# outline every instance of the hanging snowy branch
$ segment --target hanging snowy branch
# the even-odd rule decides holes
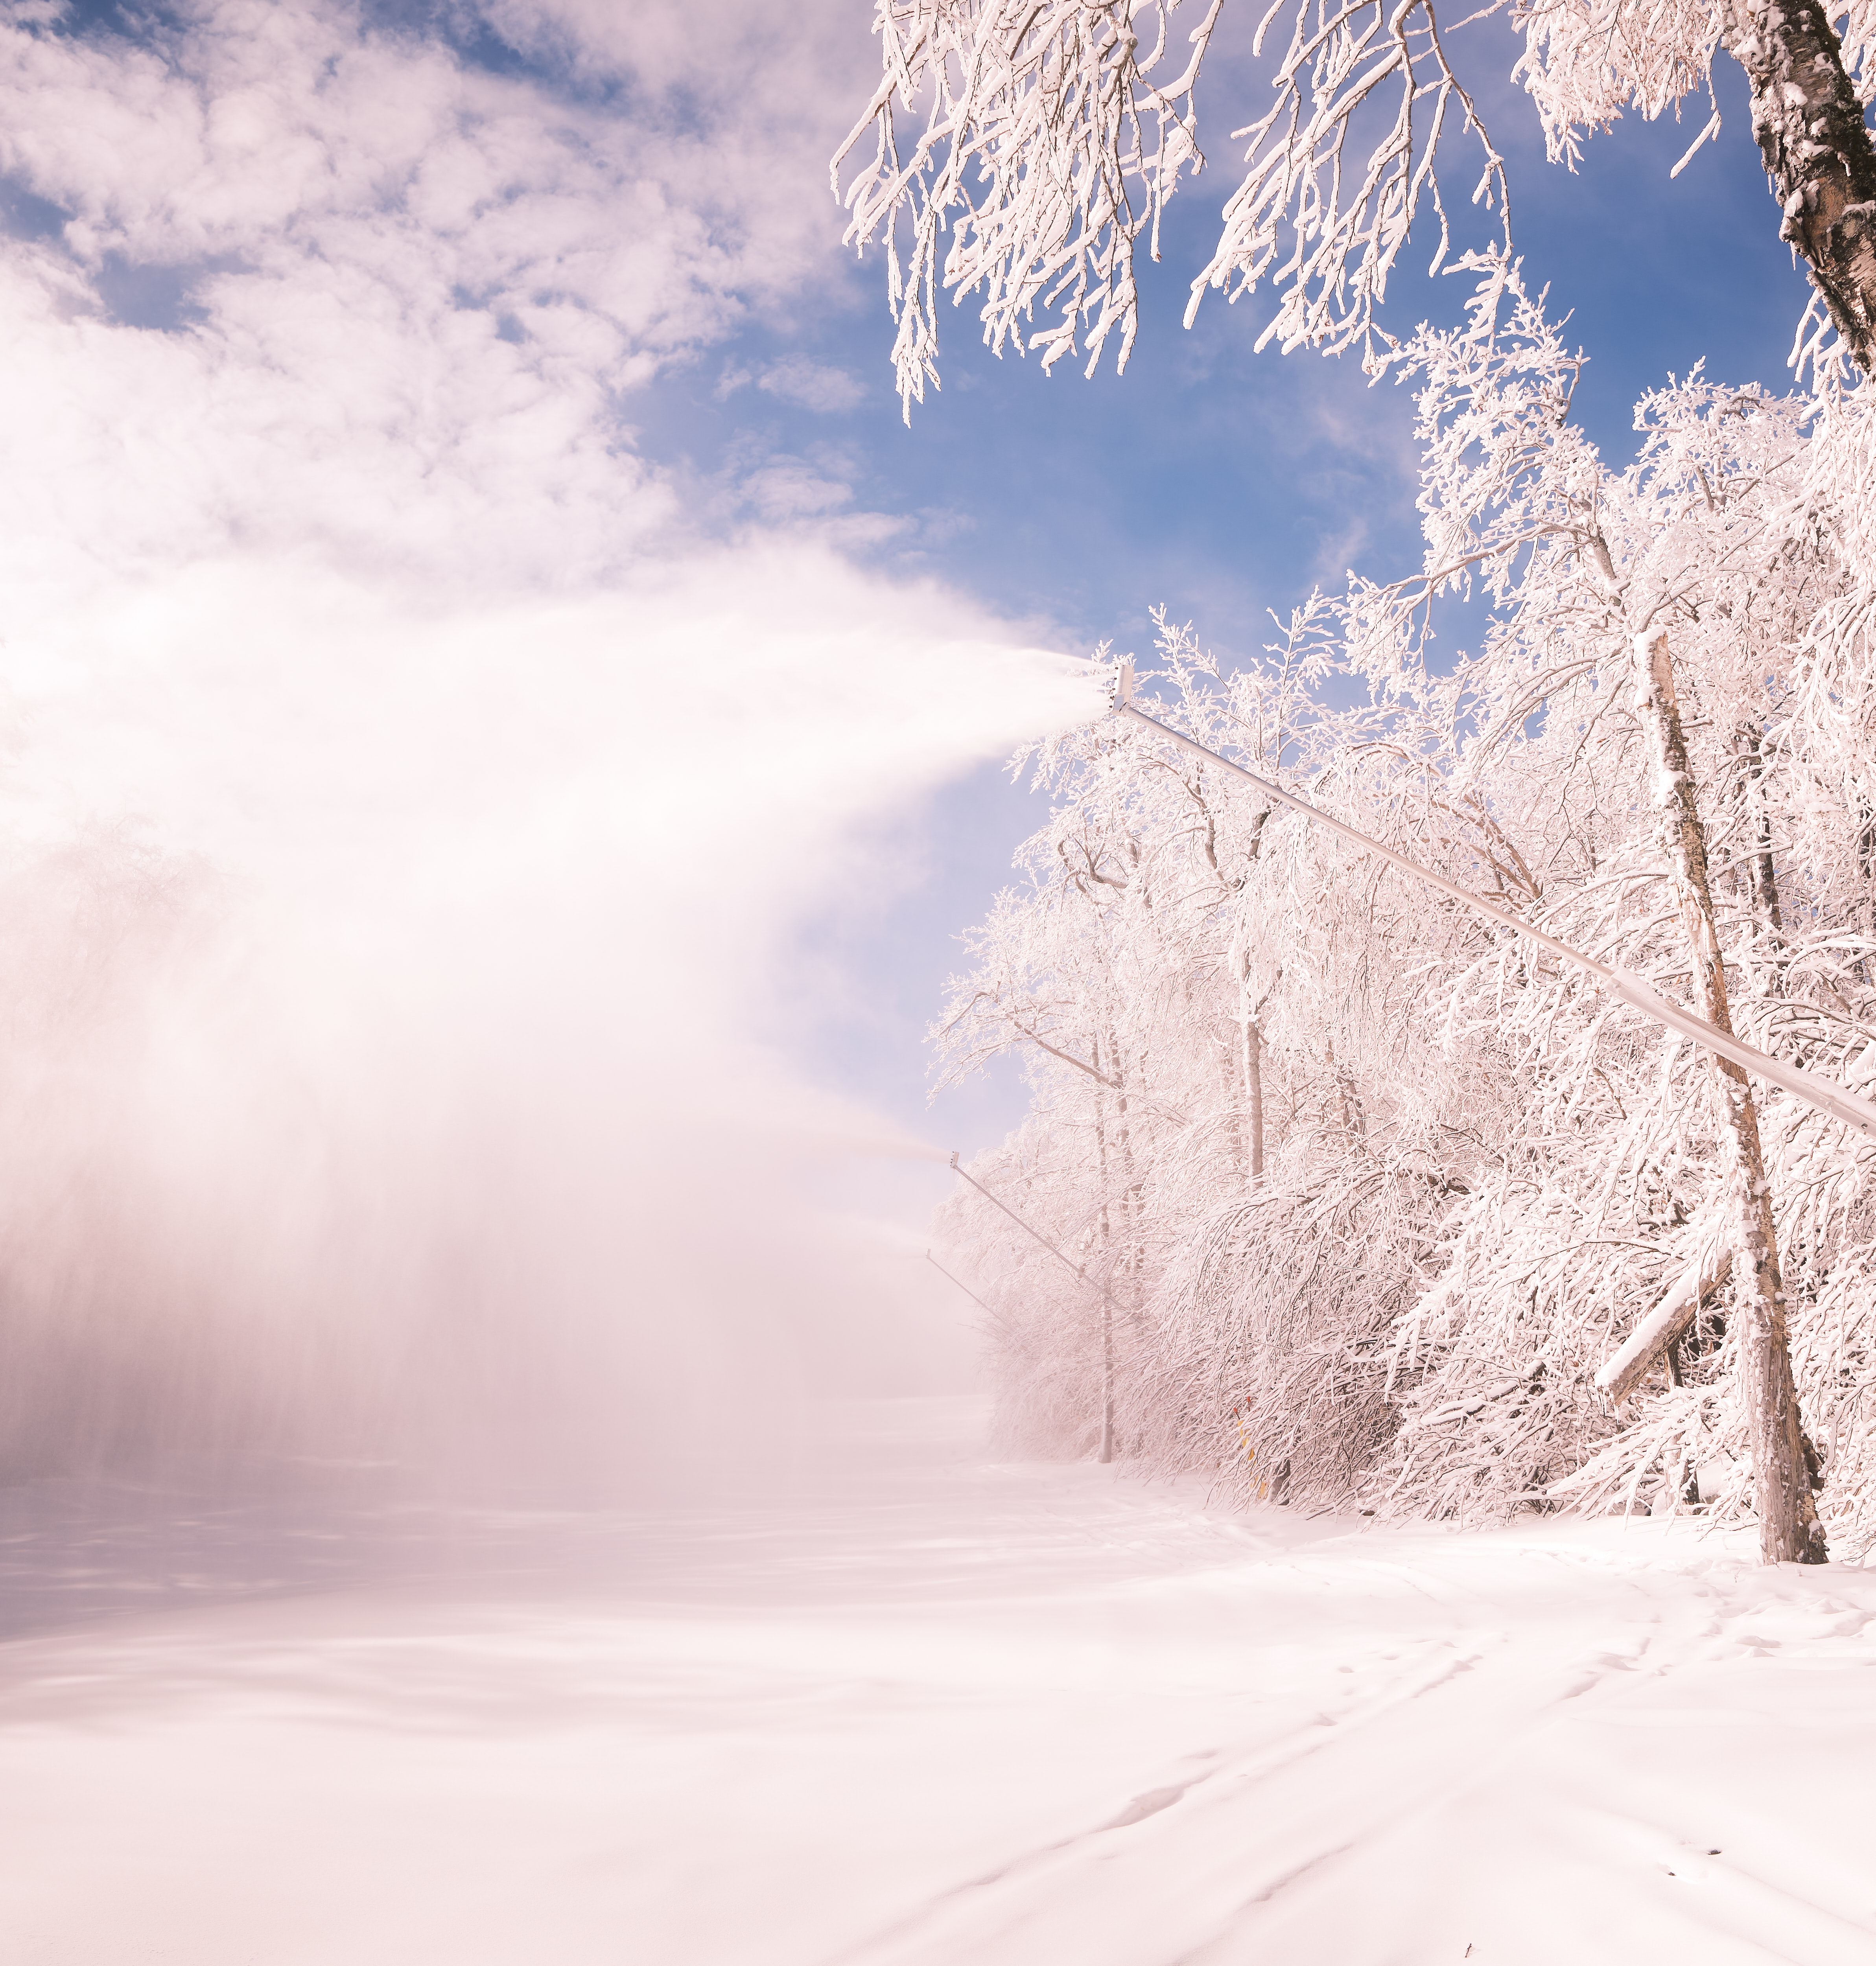
[[[837,195],[842,166],[872,131],[874,152],[846,187],[849,243],[885,243],[890,301],[899,328],[894,353],[905,412],[937,379],[936,308],[940,290],[983,293],[984,340],[996,351],[1035,346],[1046,369],[1072,352],[1085,331],[1088,373],[1115,333],[1123,368],[1138,328],[1133,250],[1143,230],[1157,257],[1159,220],[1183,169],[1199,169],[1193,98],[1201,64],[1223,0],[1216,0],[1182,44],[1170,40],[1170,0],[877,0],[884,79],[831,166]],[[902,147],[899,118],[914,119],[924,119]]]
[[[1504,247],[1510,246],[1508,195],[1502,162],[1452,66],[1431,0],[1372,0],[1359,6],[1313,0],[1295,14],[1288,49],[1275,78],[1275,103],[1262,120],[1233,135],[1249,139],[1245,179],[1225,208],[1223,231],[1211,260],[1194,282],[1185,317],[1189,326],[1207,286],[1237,298],[1268,278],[1281,295],[1277,313],[1257,341],[1337,353],[1359,342],[1374,353],[1375,314],[1423,205],[1430,208],[1439,230],[1428,270],[1437,271],[1452,250],[1450,222],[1436,166],[1442,140],[1456,134],[1476,146],[1478,174],[1469,201],[1497,214]],[[1278,0],[1259,28],[1258,47],[1283,6]]]
[[[994,349],[1036,347],[1046,368],[1085,348],[1090,374],[1112,335],[1123,367],[1138,328],[1134,247],[1144,233],[1156,258],[1161,218],[1182,172],[1201,168],[1194,92],[1223,0],[1182,38],[1171,31],[1179,0],[876,0],[883,79],[833,163],[833,183],[871,131],[873,152],[846,183],[849,244],[885,243],[900,390],[907,411],[937,379],[937,299],[981,293],[985,340]],[[1281,20],[1289,29],[1266,111],[1240,129],[1245,168],[1211,257],[1192,283],[1188,324],[1208,288],[1236,298],[1268,285],[1278,303],[1257,343],[1339,352],[1359,345],[1371,363],[1391,345],[1376,317],[1417,221],[1430,221],[1430,269],[1487,249],[1508,264],[1512,243],[1505,166],[1454,60],[1433,0],[1274,0],[1256,30],[1259,53]],[[1625,0],[1486,0],[1461,26],[1505,11],[1524,42],[1513,73],[1536,106],[1551,160],[1575,167],[1586,137],[1632,110],[1653,120],[1704,95],[1707,111],[1675,176],[1721,127],[1712,63],[1722,48],[1739,61],[1751,88],[1752,126],[1779,208],[1780,234],[1802,259],[1849,358],[1867,373],[1876,363],[1876,153],[1862,118],[1875,85],[1876,6],[1856,0],[1665,0],[1641,10]],[[1456,169],[1468,203],[1489,214],[1494,237],[1457,240],[1441,172]]]

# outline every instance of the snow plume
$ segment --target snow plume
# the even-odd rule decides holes
[[[8,1359],[0,1438],[13,1473],[201,1451],[399,1458],[488,1476],[604,1468],[635,1479],[771,1453],[773,1419],[802,1385],[904,1380],[919,1355],[816,1191],[830,1143],[889,1129],[799,1081],[775,1043],[789,925],[833,894],[888,880],[865,832],[973,761],[1099,707],[1082,666],[1036,652],[946,594],[862,576],[805,528],[713,543],[691,524],[669,478],[634,453],[620,404],[816,267],[788,220],[787,142],[756,172],[714,140],[723,104],[691,92],[682,120],[660,107],[685,72],[631,76],[573,10],[508,10],[534,67],[474,62],[460,46],[338,6],[225,3],[174,9],[141,39],[26,9],[0,35],[1,160],[15,223],[0,255],[10,360],[0,381],[6,812],[0,1304]],[[758,89],[731,106],[759,135],[785,114]]]
[[[1029,722],[1085,708],[1070,662],[941,634],[943,597],[917,596],[920,632],[898,624],[912,597],[867,585],[830,559],[762,562],[747,553],[583,601],[422,615],[362,590],[282,570],[204,569],[15,643],[43,666],[10,772],[12,907],[8,1269],[15,1336],[9,1440],[35,1465],[66,1452],[278,1439],[329,1452],[332,1416],[345,1416],[353,1452],[420,1436],[537,1416],[552,1439],[605,1441],[636,1462],[657,1462],[708,1412],[735,1413],[743,1435],[806,1373],[819,1382],[904,1367],[904,1352],[814,1217],[797,1164],[882,1136],[881,1123],[797,1083],[760,1034],[783,932],[835,883],[882,878],[855,827]]]

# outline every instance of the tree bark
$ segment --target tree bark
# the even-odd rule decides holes
[[[1723,40],[1746,74],[1751,93],[1752,125],[1769,179],[1784,213],[1780,234],[1805,259],[1810,276],[1853,359],[1865,373],[1876,373],[1876,155],[1856,94],[1842,63],[1841,45],[1819,0],[1736,0]]]
[[[1338,1118],[1345,1136],[1352,1143],[1359,1138],[1365,1138],[1365,1130],[1358,1100],[1354,1097],[1352,1078],[1336,1059],[1332,1037],[1325,1036],[1325,1046],[1333,1084]]]
[[[1823,1526],[1817,1520],[1790,1358],[1781,1276],[1755,1103],[1746,1074],[1734,1063],[1715,1058],[1710,1061],[1725,1165],[1725,1242],[1733,1251],[1733,1296],[1764,1561],[1816,1563],[1827,1560]],[[1665,628],[1655,628],[1635,637],[1637,708],[1652,756],[1653,801],[1662,815],[1662,840],[1674,871],[1700,1014],[1723,1032],[1733,1033],[1708,872],[1707,845],[1679,714]]]
[[[1262,1180],[1264,1159],[1264,1126],[1261,1060],[1262,1045],[1261,1030],[1249,995],[1250,957],[1247,949],[1243,955],[1240,980],[1240,1059],[1243,1092],[1249,1128],[1248,1184],[1254,1187]]]
[[[1744,725],[1736,733],[1736,748],[1744,764],[1741,798],[1748,802],[1748,817],[1752,837],[1746,862],[1749,887],[1754,910],[1761,923],[1782,936],[1783,923],[1773,853],[1770,820],[1763,793],[1765,767],[1758,731],[1751,725]]]
[[[1137,1323],[1142,1301],[1141,1249],[1137,1235],[1139,1182],[1132,1147],[1129,1103],[1119,1046],[1110,1033],[1110,1050],[1114,1058],[1117,1123],[1117,1142],[1124,1181],[1121,1197],[1124,1249],[1120,1264],[1133,1277],[1130,1310]],[[1104,1298],[1104,1411],[1102,1461],[1111,1460],[1114,1445],[1114,1364],[1112,1290]]]
[[[1254,1020],[1247,1017],[1244,1024],[1244,1066],[1249,1109],[1249,1175],[1253,1185],[1261,1181],[1264,1168],[1264,1121],[1261,1057],[1262,1043],[1260,1027]]]

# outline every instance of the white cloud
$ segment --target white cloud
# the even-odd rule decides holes
[[[699,23],[672,10],[633,8],[633,44],[653,55],[652,82],[690,89],[685,114],[657,96],[628,120],[540,79],[479,73],[420,38],[364,34],[347,7],[206,0],[163,47],[0,28],[0,173],[70,216],[60,236],[9,253],[0,299],[11,356],[0,392],[17,485],[31,479],[31,531],[85,541],[89,559],[149,566],[241,541],[326,551],[347,565],[426,566],[437,579],[572,582],[603,578],[677,516],[655,476],[623,453],[615,403],[830,268],[837,224],[817,160],[820,127],[758,61],[716,75],[719,117],[682,57]],[[186,285],[192,326],[167,336],[112,321],[102,276],[128,269]],[[837,372],[783,363],[772,386],[817,407],[833,407],[846,387]],[[601,30],[618,12],[505,9],[516,34]],[[567,55],[576,67],[620,58],[604,35]]]
[[[743,483],[743,494],[765,519],[780,522],[831,514],[851,503],[851,490],[845,483],[830,477],[804,459],[781,457],[752,472]]]
[[[856,407],[865,399],[868,392],[859,379],[845,369],[820,364],[804,357],[793,356],[767,368],[757,383],[759,388],[811,411],[824,413],[843,411]]]

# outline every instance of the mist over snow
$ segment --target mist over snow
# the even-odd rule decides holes
[[[15,1473],[209,1450],[395,1457],[469,1474],[664,1472],[767,1450],[765,1424],[807,1390],[907,1389],[968,1370],[955,1321],[903,1253],[912,1231],[841,1221],[836,1143],[903,1131],[802,1077],[778,1026],[793,925],[841,891],[894,881],[869,836],[949,778],[1099,704],[1079,672],[953,591],[859,570],[810,523],[720,522],[635,446],[630,394],[696,360],[753,310],[807,305],[827,261],[820,129],[800,108],[803,48],[735,8],[500,6],[484,17],[236,1],[156,14],[21,6],[0,29],[0,167],[8,198],[0,308],[10,358],[0,379],[0,633],[5,669],[4,1241],[9,1362],[0,1421]],[[804,360],[774,365],[758,386],[814,401],[842,382]]]

